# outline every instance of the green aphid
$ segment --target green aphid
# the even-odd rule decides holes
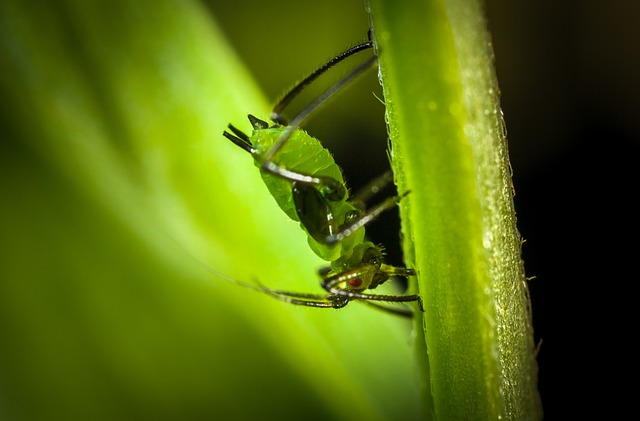
[[[413,269],[391,266],[383,263],[383,248],[365,239],[365,225],[373,220],[381,213],[396,206],[403,195],[389,198],[367,211],[364,202],[394,179],[390,171],[373,181],[359,193],[350,198],[341,170],[328,150],[317,140],[300,128],[301,123],[320,105],[358,76],[375,64],[375,57],[371,57],[316,99],[288,125],[280,113],[285,107],[303,88],[336,63],[360,51],[370,48],[373,44],[369,41],[351,48],[332,59],[297,85],[275,106],[271,117],[272,125],[249,114],[253,131],[250,136],[229,124],[230,132],[224,132],[225,137],[252,155],[266,186],[280,207],[292,220],[297,221],[308,236],[309,247],[321,258],[330,262],[330,266],[319,271],[326,294],[303,293],[273,289],[262,286],[255,288],[283,301],[298,305],[325,308],[341,308],[354,300],[360,300],[398,314],[410,316],[412,312],[408,310],[382,306],[378,302],[405,302],[416,301],[422,310],[422,303],[418,295],[394,295],[372,294],[364,291],[375,288],[394,276],[408,277],[416,275]]]

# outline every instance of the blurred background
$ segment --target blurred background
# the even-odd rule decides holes
[[[625,322],[625,305],[619,305],[620,287],[629,282],[628,257],[619,238],[625,234],[633,241],[636,212],[622,201],[636,192],[634,165],[640,150],[640,124],[636,114],[640,89],[637,21],[640,16],[640,3],[629,1],[566,0],[561,2],[545,0],[486,0],[487,19],[492,38],[513,169],[519,230],[526,241],[523,252],[527,275],[536,278],[530,282],[536,342],[541,342],[539,354],[539,385],[547,420],[586,410],[592,412],[592,402],[585,406],[584,396],[603,393],[600,388],[618,391],[606,381],[617,372],[602,355],[617,352],[608,329]],[[209,0],[209,8],[272,102],[295,82],[341,50],[366,38],[368,24],[362,0],[308,2],[275,0],[268,3],[246,0],[227,2]],[[314,117],[306,128],[325,143],[335,156],[354,189],[386,169],[384,109],[373,93],[380,96],[374,71],[370,73]],[[387,245],[392,262],[401,259],[397,249],[398,223],[391,214],[367,232],[376,240]]]

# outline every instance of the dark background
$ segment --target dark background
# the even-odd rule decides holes
[[[640,147],[637,99],[640,93],[640,66],[638,58],[640,3],[635,1],[555,0],[486,0],[486,11],[496,57],[496,66],[507,128],[513,169],[519,230],[526,240],[523,255],[528,276],[536,277],[530,283],[536,342],[541,341],[539,355],[539,387],[547,419],[574,418],[581,414],[595,416],[603,409],[610,419],[620,408],[626,394],[617,377],[626,374],[625,345],[630,306],[621,298],[631,296],[636,274],[631,271],[635,245],[637,210],[632,200],[638,191],[634,169]],[[229,4],[210,1],[210,7],[244,61],[273,101],[298,79],[347,46],[364,39],[368,23],[362,0],[314,3],[271,1],[268,9],[249,0],[239,0]],[[384,170],[386,164],[383,108],[370,92],[380,92],[373,73],[316,116],[307,128],[326,143],[343,167],[352,187],[356,188]],[[398,261],[397,242],[398,222],[390,215],[367,233],[388,246],[391,261]]]
[[[628,309],[626,298],[635,276],[629,258],[634,247],[637,214],[631,201],[637,191],[635,167],[640,149],[640,130],[637,101],[640,88],[638,52],[640,3],[629,1],[526,1],[512,2],[495,0],[487,2],[487,11],[494,42],[497,71],[508,130],[516,193],[515,202],[520,232],[526,240],[522,254],[528,275],[537,277],[530,284],[536,341],[542,340],[539,356],[539,386],[547,419],[575,418],[579,415],[602,416],[612,420],[623,408],[626,394],[620,380],[630,368],[619,343],[624,343]]]

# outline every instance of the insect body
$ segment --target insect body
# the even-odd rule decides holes
[[[360,216],[360,210],[346,200],[347,194],[342,173],[328,150],[322,147],[321,143],[300,129],[296,129],[278,153],[278,162],[288,162],[287,169],[329,181],[336,187],[317,186],[299,181],[292,181],[262,170],[262,177],[266,186],[282,210],[294,221],[300,221],[302,229],[307,232],[309,245],[319,257],[332,262],[343,256],[352,254],[354,246],[364,241],[364,228],[360,228],[341,241],[331,241],[331,236],[336,234],[340,228]],[[270,128],[260,128],[266,123],[250,116],[255,128],[250,140],[255,149],[252,153],[257,167],[261,166],[265,156],[278,141],[286,127],[276,125]]]
[[[278,290],[262,287],[261,290],[281,300],[300,305],[329,308],[341,308],[353,300],[362,300],[373,305],[377,302],[401,302],[416,301],[422,309],[419,295],[393,295],[371,294],[363,291],[375,288],[393,276],[409,277],[416,274],[412,269],[395,267],[384,264],[382,248],[365,239],[365,225],[374,219],[382,212],[395,206],[401,197],[392,197],[366,212],[364,208],[364,200],[393,180],[390,172],[375,180],[362,192],[350,198],[342,173],[329,151],[322,146],[320,142],[299,128],[300,123],[320,104],[373,64],[375,59],[369,59],[321,96],[287,126],[279,113],[292,96],[291,91],[274,109],[272,125],[249,114],[253,130],[250,136],[229,124],[230,132],[224,132],[225,137],[252,155],[265,184],[281,209],[294,221],[299,221],[301,228],[307,233],[309,246],[319,257],[330,262],[330,266],[319,271],[326,294],[321,295]],[[305,85],[338,61],[356,52],[371,46],[370,42],[352,48],[318,70],[292,90],[296,95]],[[388,309],[397,313],[408,314],[402,310]]]

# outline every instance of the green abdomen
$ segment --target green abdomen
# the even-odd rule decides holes
[[[328,150],[323,147],[318,140],[310,136],[301,129],[296,129],[281,149],[272,159],[274,163],[289,170],[308,175],[330,177],[344,184],[342,173]],[[299,221],[293,200],[291,181],[273,175],[265,172],[261,172],[262,177],[265,184],[281,209],[294,221]],[[315,241],[310,234],[308,240],[310,246],[318,256],[329,262],[351,254],[354,245],[361,243],[364,239],[364,227],[357,232],[332,247]],[[256,150],[254,157],[256,166],[260,168],[265,156],[276,142],[286,128],[281,127],[258,130],[254,130],[250,140]],[[338,225],[342,225],[347,212],[356,208],[344,200],[337,202],[328,202]],[[309,234],[306,227],[300,226]]]
[[[273,157],[273,161],[278,165],[292,171],[315,176],[319,175],[331,177],[340,182],[344,183],[341,171],[328,150],[323,147],[318,140],[310,136],[301,129],[296,129],[278,153]],[[294,207],[291,191],[291,181],[263,172],[262,177],[266,186],[282,210],[293,220],[299,220]],[[285,127],[258,130],[254,131],[250,141],[257,150],[254,154],[255,165],[259,167],[263,163],[263,158],[278,140]]]

